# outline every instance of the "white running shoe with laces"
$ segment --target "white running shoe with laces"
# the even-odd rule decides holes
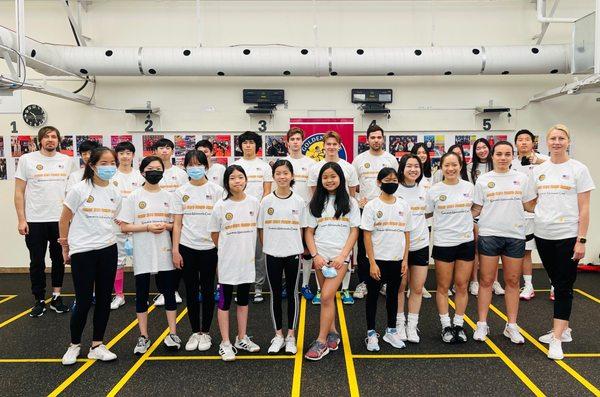
[[[164,339],[164,343],[167,347],[179,350],[181,346],[181,339],[175,334],[170,334]]]
[[[528,301],[535,297],[535,292],[533,286],[530,284],[525,284],[525,285],[521,291],[519,297],[522,300],[524,300]]]
[[[563,331],[560,342],[572,342],[573,339],[571,334],[572,330],[571,328],[568,328]],[[549,332],[542,336],[538,338],[539,341],[543,343],[548,344],[551,342],[553,335],[553,330],[550,330]]]
[[[145,353],[149,348],[151,345],[151,341],[150,339],[143,336],[140,336],[134,349],[134,355],[141,355]]]
[[[475,330],[473,335],[473,339],[479,341],[485,341],[489,332],[489,326],[485,323],[478,322]]]
[[[297,353],[297,349],[296,340],[294,336],[287,336],[285,339],[285,353],[293,355]]]
[[[366,283],[364,282],[362,282],[357,285],[353,294],[353,298],[358,299],[363,299],[367,293],[368,293]]]
[[[503,332],[503,335],[511,340],[512,343],[517,344],[524,344],[525,341],[523,336],[521,334],[518,326],[511,326],[507,323]]]
[[[422,297],[426,299],[431,299],[432,297],[431,293],[427,290],[428,289],[423,288]]]
[[[502,287],[498,281],[494,281],[492,288],[494,294],[497,295],[502,296],[500,295],[505,295],[505,291]]]
[[[479,283],[476,281],[474,281],[469,283],[469,293],[474,296],[478,296],[479,287]]]
[[[200,335],[199,331],[198,333],[193,333],[188,340],[188,341],[185,346],[185,350],[188,351],[193,351],[197,349],[198,349],[198,345],[201,333]]]
[[[79,345],[70,345],[65,353],[62,358],[62,365],[66,366],[75,364],[80,354],[81,346]]]
[[[387,329],[384,335],[383,340],[388,343],[392,346],[396,348],[401,349],[405,348],[406,346],[399,333],[397,329],[396,332],[389,332]]]
[[[279,353],[284,346],[285,344],[285,340],[283,336],[279,335],[276,334],[274,338],[272,338],[270,347],[268,349],[267,353],[270,354],[275,354]]]
[[[553,336],[549,344],[548,352],[547,357],[550,359],[557,360],[561,360],[565,357],[564,356],[562,349],[562,342],[555,338]]]
[[[210,349],[212,345],[212,339],[210,335],[206,333],[204,334],[200,334],[200,336],[198,342],[198,350],[201,351],[206,351]]]
[[[418,343],[420,342],[420,338],[418,334],[418,331],[417,324],[413,324],[409,322],[409,323],[406,328],[406,331],[407,341],[413,343]]]
[[[175,293],[175,299],[177,304],[182,303],[182,299],[180,295],[176,290]]]
[[[375,332],[374,332],[370,335],[367,334],[367,336],[365,339],[366,346],[367,350],[372,352],[374,351],[378,351],[380,350],[379,343],[379,338],[378,340],[379,335]]]
[[[236,357],[237,350],[234,348],[230,342],[221,342],[219,346],[219,354],[221,357],[223,361],[235,361]]]
[[[108,361],[112,361],[117,359],[117,355],[113,353],[103,344],[102,344],[92,349],[92,347],[87,355],[88,359],[94,359],[107,362]]]
[[[125,303],[125,298],[121,296],[116,295],[113,299],[111,303],[110,308],[111,310],[115,310],[124,305]]]
[[[255,343],[246,335],[241,339],[239,339],[236,335],[236,340],[234,346],[238,349],[247,350],[245,351],[252,352],[258,352],[261,348]]]

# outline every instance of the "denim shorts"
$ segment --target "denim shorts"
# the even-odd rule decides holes
[[[478,248],[479,254],[487,256],[500,256],[502,255],[513,258],[523,258],[525,254],[526,239],[520,239],[492,236],[479,236],[478,243]]]

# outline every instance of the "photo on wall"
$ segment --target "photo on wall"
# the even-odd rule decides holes
[[[164,135],[143,135],[142,137],[143,149],[143,157],[149,156],[153,154],[152,145],[157,141],[164,138]]]
[[[38,150],[37,137],[26,135],[21,135],[17,136],[11,136],[11,156],[14,158],[18,158],[22,155],[28,153]]]
[[[4,139],[1,135],[0,138],[0,157],[4,157]]]
[[[196,142],[196,138],[195,135],[174,135],[174,144],[175,148],[174,152],[174,156],[178,157],[179,156],[184,156],[188,151],[193,150]]]
[[[505,134],[501,134],[499,135],[487,135],[486,138],[488,141],[490,145],[490,147],[493,147],[495,143],[499,142],[500,141],[507,141],[507,135]]]
[[[222,134],[220,135],[203,135],[202,139],[210,140],[213,146],[214,157],[231,157],[231,139],[230,135],[226,134]]]
[[[0,180],[7,180],[7,162],[6,158],[0,158]]]
[[[431,158],[431,169],[432,175],[438,170],[440,165],[441,157],[434,157],[436,158]]]
[[[412,148],[417,142],[417,135],[391,135],[389,139],[389,152],[393,155],[398,158],[402,157],[405,154],[409,153]]]
[[[119,143],[124,142],[133,142],[133,136],[131,135],[111,135],[110,140],[111,138],[111,147],[114,149]]]
[[[275,157],[283,157],[287,156],[288,151],[285,142],[285,136],[281,135],[266,135],[266,156]]]
[[[473,143],[477,140],[477,135],[455,135],[455,144],[460,145],[464,152],[465,158],[465,162],[468,163],[471,161],[471,157],[472,155],[471,151]]]
[[[61,141],[60,148],[60,152],[63,154],[73,157],[74,153],[74,148],[73,135],[65,135],[67,136],[63,136]]]
[[[359,135],[357,138],[357,155],[369,150],[369,145],[368,147],[366,135]]]
[[[94,141],[100,143],[98,144],[103,145],[103,135],[77,135],[76,138],[76,144],[77,154],[79,154],[79,148],[82,142],[86,140]]]

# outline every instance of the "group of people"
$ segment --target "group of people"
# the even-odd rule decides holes
[[[259,134],[247,130],[236,141],[243,156],[227,168],[213,161],[213,143],[202,139],[185,157],[183,170],[172,165],[173,142],[165,138],[153,143],[153,155],[143,158],[137,171],[131,167],[136,149],[130,142],[119,143],[114,150],[90,142],[81,144],[79,150],[86,167],[73,171],[73,160],[59,152],[60,133],[55,127],[43,127],[37,135],[41,150],[22,156],[16,174],[15,202],[19,232],[24,235],[30,254],[30,275],[35,304],[29,315],[39,317],[46,311],[44,261],[48,244],[52,261],[52,297],[48,306],[59,314],[70,311],[60,298],[65,263],[71,265],[76,299],[70,323],[71,340],[62,364],[73,365],[81,352],[81,338],[89,311],[94,303],[93,337],[87,358],[110,361],[117,357],[102,343],[110,312],[125,304],[123,291],[124,265],[133,265],[139,336],[133,353],[144,354],[151,345],[147,319],[151,274],[160,293],[153,304],[164,305],[169,331],[163,343],[171,349],[181,349],[176,320],[179,284],[183,277],[191,334],[184,349],[206,351],[213,345],[210,332],[216,303],[220,336],[219,353],[224,361],[234,361],[238,349],[255,352],[261,349],[247,334],[248,302],[262,302],[265,280],[268,284],[274,335],[267,353],[297,354],[295,334],[298,321],[299,278],[302,296],[320,306],[319,332],[304,355],[308,360],[319,360],[340,345],[334,298],[341,286],[341,302],[352,305],[355,298],[366,298],[366,349],[379,351],[376,315],[379,292],[385,295],[387,318],[383,340],[398,349],[406,347],[405,342],[419,343],[418,319],[431,255],[435,263],[436,297],[443,343],[466,343],[468,338],[463,326],[469,291],[477,296],[479,317],[473,339],[483,342],[490,333],[486,318],[493,291],[505,294],[508,320],[502,334],[516,344],[525,343],[517,324],[519,299],[532,299],[531,252],[535,243],[554,290],[553,330],[539,339],[549,345],[548,358],[563,359],[562,343],[572,340],[569,322],[578,260],[584,256],[589,217],[590,192],[595,188],[587,167],[567,155],[571,132],[563,125],[552,126],[547,133],[549,158],[533,151],[534,136],[528,129],[517,132],[514,145],[504,140],[491,145],[483,138],[473,144],[474,162],[465,164],[461,146],[455,146],[442,156],[439,170],[432,174],[429,152],[423,143],[417,143],[399,160],[384,150],[384,130],[372,124],[367,131],[368,150],[357,156],[351,164],[338,156],[342,138],[333,130],[323,134],[324,159],[317,163],[301,153],[304,130],[292,127],[286,134],[288,156],[270,165],[256,156],[263,143]],[[230,307],[235,299],[237,326],[235,341],[230,340]],[[349,290],[352,263],[357,262],[358,283],[353,296]],[[505,290],[497,283],[498,265],[502,261]],[[455,312],[451,320],[447,295],[454,294]],[[316,295],[309,288],[311,270],[316,273]],[[287,296],[287,323],[283,321],[283,301]],[[519,291],[521,274],[526,285]]]

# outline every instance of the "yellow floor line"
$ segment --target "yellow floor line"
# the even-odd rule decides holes
[[[556,364],[562,368],[586,388],[596,396],[600,395],[600,390],[597,388],[575,370],[567,364],[562,360],[554,360]],[[545,354],[549,353],[546,347],[545,347],[535,338],[524,329],[520,326],[520,331],[523,336],[536,347]],[[491,303],[490,309],[505,321],[508,321],[506,315],[493,305]]]
[[[34,358],[12,359],[8,359],[2,358],[4,359],[0,359],[0,363],[59,363],[63,362],[61,358]],[[86,359],[77,359],[77,362],[81,362],[85,363],[86,362],[92,361],[94,360]]]
[[[307,301],[300,296],[300,310],[297,334],[296,343],[297,343],[298,351],[295,357],[293,379],[291,397],[299,397],[301,394],[301,383],[303,359],[304,352],[303,351],[305,332],[306,311]]]
[[[52,397],[57,396],[62,392],[77,379],[94,364],[97,360],[91,360],[87,362],[64,381],[54,390],[50,393],[48,397]],[[111,348],[119,341],[132,329],[139,323],[137,319],[133,321],[117,335],[110,341],[105,345],[109,349]],[[147,310],[149,314],[157,307],[153,305]]]
[[[155,341],[151,346],[136,362],[129,370],[119,381],[107,395],[107,397],[112,397],[116,395],[125,385],[129,380],[150,356],[156,349],[164,339],[169,333],[169,328],[167,327],[159,337]],[[176,320],[177,324],[187,313],[187,307],[177,316]]]
[[[573,353],[569,354],[564,354],[564,357],[567,358],[600,358],[600,353]]]
[[[373,354],[353,355],[353,358],[358,359],[457,359],[480,358],[499,358],[499,355],[494,353],[483,353],[481,354],[401,354],[397,355],[379,354]]]
[[[344,353],[345,362],[349,386],[350,394],[351,397],[357,397],[360,395],[356,376],[355,370],[347,328],[343,306],[339,292],[336,296],[336,300],[341,331],[342,346]]]
[[[535,396],[546,396],[517,365],[511,360],[506,355],[490,338],[486,338],[485,342],[515,374],[532,392]],[[464,317],[464,321],[474,330],[476,329],[476,325],[465,313]],[[448,299],[451,306],[455,309],[455,305],[452,300]]]
[[[151,356],[146,358],[146,361],[187,361],[210,360],[220,360],[223,358],[219,355],[215,356]],[[239,360],[291,360],[295,359],[295,355],[257,355],[255,356],[251,355],[236,355],[236,361]]]
[[[585,297],[597,303],[600,303],[600,299],[599,299],[584,291],[580,289],[575,289],[573,290]]]
[[[6,326],[24,316],[28,315],[32,310],[32,308],[30,308],[20,313],[1,323],[0,324],[0,329]],[[50,302],[52,298],[50,298],[45,301],[46,304]]]
[[[0,299],[0,304],[4,303],[13,299],[18,296],[16,295],[3,295],[1,296],[5,298],[1,300]]]

